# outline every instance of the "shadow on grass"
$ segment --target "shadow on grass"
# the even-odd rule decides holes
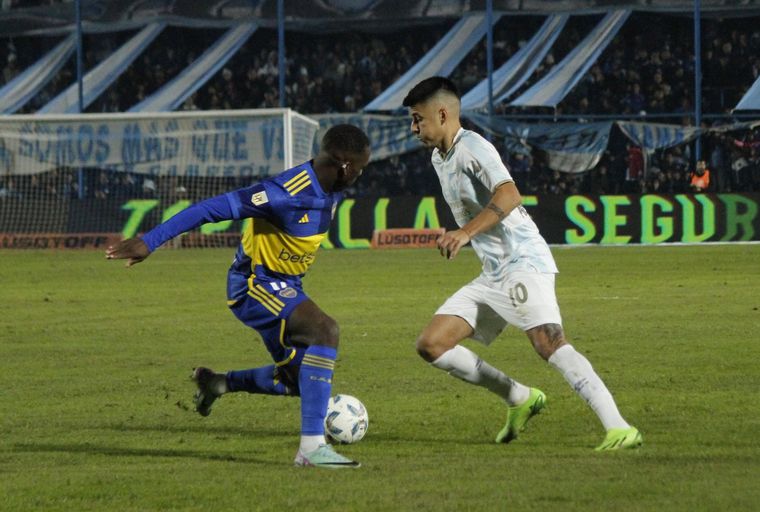
[[[101,430],[112,430],[120,432],[155,433],[165,433],[177,435],[186,434],[199,434],[223,438],[227,436],[237,436],[246,437],[252,440],[261,439],[273,440],[278,437],[285,440],[292,439],[295,443],[300,435],[297,425],[291,430],[256,427],[248,428],[233,426],[192,425],[188,426],[164,425],[136,425],[112,424],[94,428]],[[400,444],[415,445],[445,444],[475,446],[505,446],[493,442],[490,432],[484,433],[482,437],[461,437],[436,435],[432,431],[428,435],[421,433],[414,436],[403,435],[396,432],[373,433],[370,429],[368,436],[374,444],[381,444],[386,443],[392,445]]]
[[[249,429],[229,426],[174,426],[152,425],[128,425],[117,424],[98,428],[102,430],[112,430],[120,432],[155,433],[165,433],[177,435],[188,434],[198,434],[222,438],[237,436],[248,438],[252,440],[261,439],[273,440],[278,437],[284,440],[292,439],[295,443],[300,435],[296,425],[291,431],[257,427]],[[494,443],[490,435],[475,438],[436,436],[431,431],[430,435],[405,436],[398,433],[372,433],[368,434],[374,444],[381,444],[386,443],[392,445],[400,444],[415,445],[445,444],[475,446],[504,446]]]
[[[79,453],[95,455],[141,457],[190,458],[205,460],[230,462],[250,464],[257,464],[271,466],[272,461],[231,454],[223,454],[193,450],[167,449],[135,448],[118,447],[97,445],[88,443],[82,444],[23,443],[13,444],[12,452],[25,453],[65,453],[74,454]]]
[[[174,434],[202,434],[220,436],[244,436],[252,439],[261,438],[274,438],[279,437],[297,440],[299,435],[298,426],[294,426],[292,431],[288,431],[263,428],[249,428],[225,426],[179,426],[157,425],[135,425],[113,424],[98,428],[102,430],[114,430],[120,432],[162,432]]]

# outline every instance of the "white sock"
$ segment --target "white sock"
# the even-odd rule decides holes
[[[326,444],[326,441],[324,435],[302,435],[301,438],[299,450],[304,454],[310,453],[315,450],[321,445]]]
[[[451,375],[465,381],[485,388],[502,397],[510,406],[523,403],[529,396],[529,388],[515,381],[481,359],[473,352],[458,344],[430,364],[445,371]]]
[[[565,379],[579,396],[583,398],[597,415],[606,431],[612,428],[626,428],[630,426],[621,416],[612,396],[601,379],[596,373],[588,360],[568,344],[562,346],[549,357],[548,362],[563,375]]]

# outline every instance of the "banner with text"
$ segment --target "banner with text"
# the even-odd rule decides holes
[[[95,115],[67,118],[63,116],[51,118],[32,116],[0,117],[0,168],[11,174],[35,174],[62,167],[96,168],[162,176],[197,176],[214,177],[237,176],[263,176],[280,172],[284,167],[284,151],[283,114],[277,111],[268,116],[265,111],[256,116],[229,111],[228,113],[178,113],[170,116],[149,118],[144,115],[122,115],[118,117]]]
[[[690,194],[662,195],[645,195],[559,196],[523,196],[524,206],[534,219],[547,242],[554,244],[601,244],[606,245],[760,241],[760,194]],[[157,199],[134,199],[125,201],[71,200],[39,201],[32,204],[20,198],[0,199],[0,248],[73,248],[103,245],[114,236],[131,237],[147,231],[189,205],[187,200],[165,204]],[[397,228],[416,230],[457,229],[450,210],[441,197],[402,196],[404,197],[345,199],[337,207],[328,237],[322,245],[327,248],[371,248],[373,233],[398,233]],[[203,225],[199,230],[176,240],[174,246],[237,246],[243,224],[235,220]],[[46,209],[62,213],[48,223],[26,224],[22,233],[18,223],[12,224],[13,212]]]

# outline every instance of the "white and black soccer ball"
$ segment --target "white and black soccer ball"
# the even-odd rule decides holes
[[[325,419],[325,431],[330,438],[340,443],[347,444],[355,443],[361,440],[366,434],[368,427],[368,414],[366,409],[362,402],[353,396],[344,394],[338,394],[330,398]]]

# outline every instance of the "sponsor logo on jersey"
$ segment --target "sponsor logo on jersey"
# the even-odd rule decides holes
[[[261,191],[261,192],[254,193],[251,197],[251,201],[254,205],[259,206],[268,203],[268,199],[267,195],[265,191]]]
[[[298,221],[299,224],[308,223],[309,221],[309,219],[308,214],[304,214],[302,218]]]
[[[277,257],[279,260],[292,262],[295,263],[309,264],[313,261],[315,257],[315,253],[311,252],[300,254],[292,253],[283,248],[280,252]]]

